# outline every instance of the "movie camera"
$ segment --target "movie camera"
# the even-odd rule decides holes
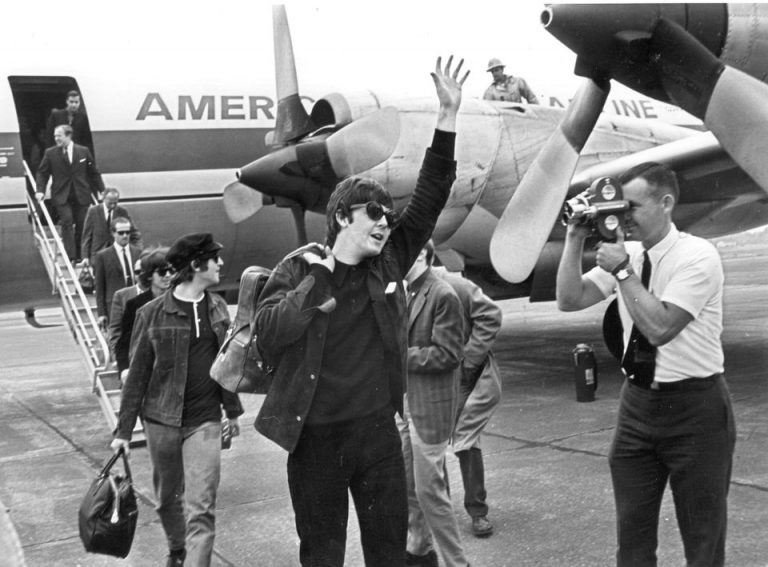
[[[578,224],[590,225],[593,232],[597,232],[602,240],[610,241],[616,239],[616,230],[622,223],[624,214],[630,207],[629,202],[623,199],[623,190],[618,179],[611,177],[596,178],[586,190],[565,202],[561,219],[564,225],[574,220]]]

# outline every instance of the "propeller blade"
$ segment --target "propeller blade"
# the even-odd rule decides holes
[[[236,181],[226,186],[223,192],[223,201],[226,213],[232,223],[240,223],[253,215],[262,207],[263,203],[262,194],[239,182]]]
[[[297,241],[297,247],[305,246],[308,242],[305,219],[305,211],[297,204],[296,206],[292,206],[291,209],[296,227]]]
[[[593,81],[589,79],[578,91],[558,128],[554,131],[525,174],[505,209],[494,231],[490,244],[490,257],[495,270],[506,280],[515,283],[525,280],[533,269],[558,217],[579,157],[580,152],[592,131],[607,98],[609,87],[607,82],[604,90]]]
[[[276,84],[278,105],[274,130],[269,138],[269,143],[283,143],[300,138],[314,129],[299,96],[297,75],[289,25],[284,5],[273,5],[273,31],[274,53]]]
[[[338,178],[344,178],[367,170],[383,162],[391,156],[399,140],[400,128],[399,118],[397,110],[390,106],[367,115],[351,123],[329,137],[326,142],[329,159],[333,170]]]
[[[701,119],[718,140],[723,148],[744,171],[751,176],[764,191],[768,192],[768,168],[765,164],[765,157],[768,150],[768,85],[737,69],[723,64],[701,42],[679,25],[662,17],[653,30],[650,57],[662,85],[672,101],[685,110]]]
[[[731,157],[768,194],[768,169],[765,162],[768,151],[768,85],[742,72],[730,67],[726,67],[716,85],[706,113],[705,123]]]

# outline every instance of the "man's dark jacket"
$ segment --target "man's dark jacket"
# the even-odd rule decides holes
[[[256,326],[261,350],[270,362],[279,361],[272,384],[255,422],[255,429],[291,453],[295,448],[312,403],[320,373],[328,321],[328,314],[334,302],[331,293],[332,281],[326,268],[316,265],[311,267],[299,254],[293,254],[276,266],[260,297],[256,318]],[[426,154],[414,193],[398,224],[392,231],[388,242],[380,255],[366,260],[370,266],[367,285],[377,326],[383,341],[386,370],[393,407],[401,414],[406,373],[407,339],[407,312],[402,280],[432,233],[439,215],[447,200],[455,175],[456,163],[429,150]]]
[[[69,124],[73,129],[72,139],[75,143],[86,146],[93,152],[92,138],[88,119],[87,115],[82,108],[72,115],[72,121],[70,124],[70,116],[67,108],[52,110],[47,122],[45,143],[50,144],[55,143],[54,138],[54,131],[57,126]]]
[[[49,179],[52,177],[51,194],[52,201],[60,205],[67,204],[71,191],[75,194],[77,202],[81,205],[91,205],[91,195],[97,192],[102,193],[105,188],[100,172],[90,151],[87,147],[73,143],[72,158],[72,164],[67,163],[62,150],[58,145],[46,149],[43,159],[38,169],[36,179],[37,191],[44,193]]]
[[[130,350],[131,360],[129,372],[123,388],[118,422],[115,437],[130,440],[138,415],[168,426],[180,427],[182,423],[183,399],[186,384],[188,356],[191,333],[191,323],[189,318],[173,297],[172,289],[139,308],[133,330]],[[229,316],[226,302],[218,295],[206,292],[210,322],[220,345],[229,325]],[[222,403],[228,417],[233,418],[242,414],[243,410],[237,395],[222,389]]]

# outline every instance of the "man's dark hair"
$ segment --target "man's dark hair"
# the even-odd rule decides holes
[[[141,270],[139,276],[139,282],[145,289],[150,287],[154,271],[167,265],[166,257],[169,247],[159,247],[157,248],[149,249],[142,252],[140,259]]]
[[[336,216],[337,211],[351,222],[350,206],[371,201],[375,201],[388,208],[393,209],[393,200],[387,190],[377,181],[368,177],[354,176],[341,181],[336,187],[329,200],[326,211],[327,228],[326,233],[326,243],[329,247],[333,247],[340,228]]]
[[[667,165],[655,162],[644,162],[633,167],[624,173],[619,177],[619,181],[623,185],[635,179],[642,179],[646,181],[651,189],[651,194],[656,200],[661,200],[665,194],[672,194],[676,205],[679,199],[679,186],[675,172]]]
[[[192,260],[178,270],[173,277],[170,286],[175,287],[182,283],[192,281],[195,273],[193,265],[195,265],[203,272],[207,271],[208,267],[208,260],[218,255],[218,251],[217,251]]]
[[[79,98],[81,96],[78,90],[70,90],[69,92],[68,90],[66,97],[67,99],[71,97],[77,97]]]
[[[117,224],[128,224],[131,228],[132,230],[132,224],[130,220],[128,218],[119,216],[112,219],[112,221],[110,227],[111,232],[115,232]]]

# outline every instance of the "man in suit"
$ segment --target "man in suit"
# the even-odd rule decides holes
[[[53,109],[50,114],[47,122],[45,143],[50,144],[55,141],[54,133],[57,126],[64,125],[69,125],[73,131],[73,141],[78,144],[86,146],[93,152],[92,138],[87,116],[81,104],[81,97],[79,91],[72,90],[67,93],[66,103],[66,107],[62,109]]]
[[[105,190],[101,204],[92,205],[88,210],[85,219],[82,237],[81,256],[84,262],[91,264],[96,253],[112,244],[111,222],[113,218],[122,217],[130,220],[130,216],[124,207],[119,205],[120,194],[118,190],[110,187]]]
[[[459,461],[464,490],[464,507],[472,519],[472,532],[477,537],[487,537],[493,533],[493,525],[487,517],[488,511],[484,478],[484,465],[480,442],[481,435],[501,399],[501,383],[499,369],[491,349],[501,328],[502,310],[479,287],[459,273],[437,268],[432,271],[451,285],[462,304],[464,320],[464,346],[457,420],[452,437],[452,448]]]
[[[406,565],[437,566],[437,555],[433,547],[433,537],[442,563],[449,567],[468,565],[461,542],[457,523],[443,472],[449,440],[454,427],[458,401],[458,388],[464,341],[464,324],[461,303],[450,285],[438,278],[431,270],[434,248],[430,240],[421,252],[405,277],[409,287],[408,318],[407,390],[404,401],[404,417],[398,421],[405,461],[409,511]]]
[[[118,289],[113,296],[110,309],[107,330],[112,359],[116,361],[116,347],[121,335],[121,324],[124,312],[128,301],[147,290],[142,285],[141,268],[142,260],[148,252],[144,250],[134,264],[134,273],[137,281],[131,286]]]
[[[51,196],[60,220],[62,240],[70,260],[78,261],[84,221],[94,188],[100,193],[104,191],[104,184],[91,152],[86,147],[72,143],[72,127],[68,125],[56,126],[54,134],[56,145],[47,149],[37,173],[36,197],[40,202],[44,197],[48,181],[52,176]]]
[[[99,325],[105,328],[109,318],[109,311],[114,293],[121,288],[133,286],[136,281],[136,275],[133,267],[136,260],[140,257],[141,250],[137,247],[130,245],[131,223],[127,218],[117,217],[112,222],[113,245],[97,253],[94,259],[95,290]]]

